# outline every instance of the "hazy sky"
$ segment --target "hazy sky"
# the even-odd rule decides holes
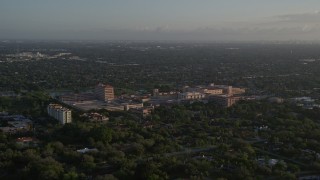
[[[0,39],[54,39],[61,40],[65,39],[102,40],[210,40],[217,41],[268,40],[320,40],[320,0],[0,0]]]

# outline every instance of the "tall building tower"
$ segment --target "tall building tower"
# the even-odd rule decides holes
[[[49,104],[47,108],[48,115],[58,120],[61,124],[70,123],[72,122],[72,114],[71,110],[62,106],[58,104]]]
[[[227,93],[228,96],[232,96],[233,95],[232,88],[233,90],[232,86],[228,86]]]
[[[105,85],[101,83],[99,83],[95,88],[95,94],[98,99],[104,101],[110,101],[114,100],[115,96],[114,98],[114,88],[110,85]]]
[[[153,95],[154,97],[158,97],[159,95],[159,89],[153,89]]]

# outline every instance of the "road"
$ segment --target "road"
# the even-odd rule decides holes
[[[195,148],[185,148],[185,150],[176,152],[166,153],[164,155],[165,157],[178,156],[176,155],[190,154],[194,153],[205,152],[213,150],[217,148],[217,146],[209,146],[200,148],[199,147]]]
[[[258,148],[255,148],[255,150],[264,154],[267,154],[273,157],[275,157],[286,161],[289,162],[305,167],[307,166],[307,165],[300,162],[286,157],[273,153],[272,153],[268,151],[263,150]]]
[[[187,154],[192,154],[196,153],[205,152],[213,150],[217,148],[217,146],[208,146],[206,147],[187,148],[184,148],[184,150],[175,152],[167,153],[166,153],[162,156],[166,157],[177,156]],[[298,161],[273,153],[254,147],[255,151],[270,155],[270,156],[278,158],[298,165],[306,167],[307,165]],[[258,140],[245,141],[248,143],[253,145],[253,144],[262,142],[266,141],[263,139],[256,139]],[[147,159],[152,161],[153,157],[151,157]]]

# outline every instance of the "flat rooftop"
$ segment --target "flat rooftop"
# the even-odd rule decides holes
[[[78,109],[86,111],[93,109],[101,109],[105,108],[105,107],[107,103],[103,102],[104,101],[95,100],[92,100],[88,101],[77,102],[69,101],[65,101],[63,102]]]

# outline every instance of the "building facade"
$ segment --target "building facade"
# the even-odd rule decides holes
[[[153,89],[153,98],[162,100],[166,100],[177,99],[178,97],[178,93],[180,93],[175,91],[165,92],[159,92],[159,89]]]
[[[123,103],[124,109],[124,110],[128,111],[130,109],[139,109],[144,107],[143,104],[144,103]]]
[[[242,88],[232,88],[232,93],[235,95],[242,94],[246,93],[246,89]]]
[[[211,95],[218,95],[223,94],[223,89],[213,88],[206,88],[202,90],[203,93]]]
[[[95,88],[95,94],[98,99],[102,101],[110,101],[114,100],[115,96],[114,95],[114,88],[110,85],[105,85],[101,83],[99,83]]]
[[[69,109],[62,106],[63,105],[55,104],[49,104],[47,108],[48,115],[54,118],[60,122],[61,124],[70,123],[72,122],[72,117],[71,113],[73,113]]]
[[[186,92],[184,93],[179,93],[178,98],[180,100],[196,100],[203,99],[205,98],[205,94],[198,92]]]

